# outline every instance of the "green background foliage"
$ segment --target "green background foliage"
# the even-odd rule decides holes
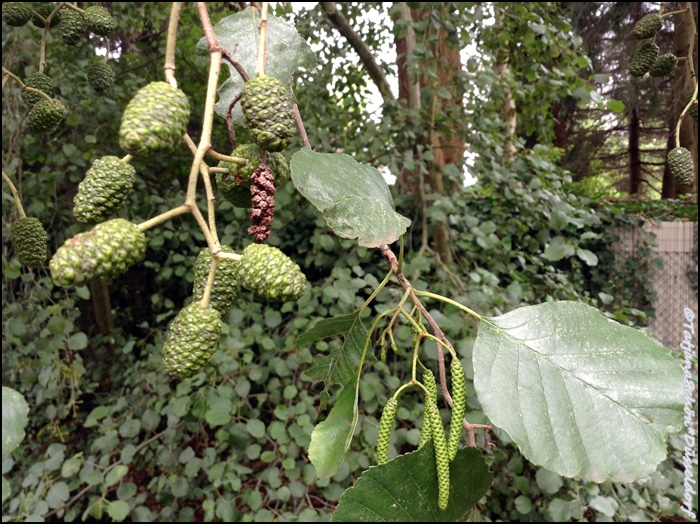
[[[350,319],[378,285],[388,268],[378,252],[332,234],[318,211],[289,183],[278,189],[275,220],[270,241],[298,263],[313,286],[298,302],[273,307],[243,290],[225,320],[219,348],[202,374],[178,383],[163,373],[160,353],[168,324],[191,296],[194,259],[206,241],[190,215],[177,217],[149,232],[145,261],[108,285],[113,327],[104,331],[96,324],[98,287],[58,288],[46,269],[21,268],[12,251],[8,228],[17,217],[9,190],[3,184],[3,384],[20,391],[31,407],[24,441],[3,459],[3,515],[15,520],[216,521],[327,521],[344,492],[374,463],[378,422],[387,399],[408,377],[412,331],[404,325],[395,330],[397,349],[364,371],[357,391],[359,415],[348,452],[333,475],[319,480],[309,458],[312,430],[329,412],[320,410],[338,393],[337,383],[314,372],[312,365],[319,354],[331,358],[347,341],[321,336],[295,346],[297,338],[321,320],[345,315]],[[565,299],[586,301],[625,324],[641,327],[652,312],[650,243],[637,250],[641,258],[615,260],[611,231],[649,211],[596,204],[569,185],[573,176],[563,168],[563,151],[553,144],[552,104],[562,97],[596,98],[588,59],[565,14],[548,3],[509,4],[508,31],[497,31],[482,21],[490,15],[481,3],[460,3],[441,13],[435,3],[426,3],[434,16],[414,22],[418,31],[433,25],[445,29],[456,45],[477,44],[479,54],[469,59],[456,80],[470,118],[446,115],[437,124],[463,136],[477,154],[469,170],[479,182],[461,188],[463,163],[446,165],[443,171],[454,192],[425,191],[425,208],[417,193],[392,191],[397,213],[413,221],[405,234],[404,272],[418,288],[440,293],[485,315],[499,315],[522,305]],[[3,88],[3,169],[21,187],[25,210],[48,228],[50,253],[84,228],[73,219],[70,203],[85,172],[97,156],[119,155],[118,132],[122,109],[140,87],[161,79],[168,3],[112,3],[108,8],[119,24],[110,63],[116,71],[115,84],[105,93],[96,95],[87,84],[86,71],[104,45],[93,36],[70,48],[53,38],[49,42],[46,71],[57,82],[57,95],[70,109],[57,133],[46,139],[21,132],[27,110],[11,82]],[[319,64],[299,73],[293,86],[311,143],[317,152],[343,152],[368,165],[399,175],[404,169],[428,172],[434,153],[426,144],[427,128],[414,124],[426,115],[387,100],[379,111],[370,105],[370,80],[318,7],[297,12],[278,6],[278,15],[292,22],[317,55]],[[669,439],[670,455],[649,478],[636,482],[595,484],[568,479],[529,463],[504,431],[479,436],[479,448],[493,475],[493,484],[475,511],[479,520],[656,520],[676,514],[683,491],[681,438]],[[119,216],[138,223],[181,204],[192,155],[182,147],[166,157],[135,158],[136,188]],[[178,82],[194,109],[188,131],[198,133],[209,59],[194,51],[204,34],[193,7],[184,10],[177,50]],[[468,419],[476,423],[487,423],[473,383],[472,350],[478,331],[474,321],[454,308],[432,305],[428,308],[454,345],[467,372]],[[31,25],[13,29],[3,25],[3,65],[22,78],[37,70],[40,30]],[[402,398],[390,442],[390,459],[413,450],[419,441],[423,399],[408,391]],[[385,3],[347,3],[344,14],[374,53],[393,42],[391,31],[376,31],[376,16],[390,16]],[[249,242],[247,212],[222,201],[216,207],[221,243],[241,249]],[[520,114],[515,158],[506,160],[501,102],[507,91],[516,92]],[[445,264],[424,243],[424,234],[438,222],[449,224],[454,263]],[[398,287],[383,288],[365,316],[379,314],[402,297]],[[230,148],[225,124],[218,118],[212,141],[216,150],[227,153]],[[502,52],[512,57],[513,76],[500,75],[496,66]],[[416,49],[416,60],[431,60],[433,50],[427,41]],[[232,13],[219,4],[209,5],[214,22]],[[420,97],[449,96],[435,87],[425,87]],[[381,60],[385,72],[395,72],[394,56]],[[436,370],[436,356],[428,350],[424,360]],[[300,149],[297,138],[286,154]],[[221,83],[230,75],[223,67]]]

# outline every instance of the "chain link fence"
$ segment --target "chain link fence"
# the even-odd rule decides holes
[[[672,348],[677,347],[683,332],[684,308],[689,307],[698,315],[698,252],[697,248],[698,222],[653,222],[649,221],[642,226],[643,232],[637,227],[630,227],[619,232],[620,240],[619,248],[627,256],[634,256],[641,235],[652,234],[656,244],[653,248],[653,255],[663,261],[663,268],[654,270],[651,276],[656,297],[654,304],[656,316],[650,320],[649,329],[651,335],[667,347]]]

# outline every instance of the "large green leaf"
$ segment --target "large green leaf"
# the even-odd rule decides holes
[[[665,439],[670,432],[680,430],[683,413],[683,370],[668,350],[642,332],[619,324],[606,318],[596,309],[578,302],[552,302],[518,309],[502,316],[482,319],[473,353],[474,381],[477,394],[486,414],[494,424],[507,432],[530,461],[562,475],[600,482],[605,480],[630,481],[648,476],[666,456]]]
[[[296,347],[299,349],[323,339],[338,335],[344,335],[343,344],[338,348],[333,350],[327,355],[318,355],[306,373],[313,381],[324,381],[326,392],[333,384],[344,385],[355,377],[359,367],[368,333],[360,317],[360,310],[354,313],[321,320],[296,339]],[[368,352],[364,360],[369,363],[376,361],[374,355]],[[322,405],[321,410],[326,406]]]
[[[2,453],[3,457],[17,448],[24,438],[25,433],[24,430],[28,422],[28,417],[29,407],[26,401],[22,395],[14,389],[2,386]]]
[[[341,466],[351,441],[358,418],[357,396],[358,388],[358,381],[354,378],[343,387],[328,417],[314,428],[308,450],[309,457],[317,472],[318,478],[328,478],[334,475]]]
[[[268,14],[267,29],[267,45],[268,51],[266,73],[280,80],[285,86],[289,86],[291,76],[301,67],[310,70],[316,66],[317,58],[306,41],[300,36],[295,27],[282,19]],[[259,33],[258,30],[260,18],[256,8],[250,7],[243,11],[221,19],[214,27],[214,31],[223,47],[236,59],[251,78],[256,74]],[[215,107],[217,114],[225,117],[227,109],[235,96],[242,91],[244,83],[239,73],[227,61],[231,75],[219,89],[219,100]],[[235,123],[243,124],[243,117],[240,104],[236,104],[232,115]],[[208,52],[207,40],[203,37],[197,44],[198,53]]]
[[[392,197],[386,182],[379,171],[373,167],[356,162],[351,156],[343,154],[316,153],[308,149],[302,149],[293,155],[291,162],[292,178],[297,189],[322,213],[327,224],[337,235],[343,238],[356,239],[361,246],[376,247],[396,241],[406,230],[411,221],[395,211]]]
[[[466,522],[470,511],[491,486],[493,478],[478,450],[474,448],[466,448],[459,450],[454,461],[450,465],[450,494],[447,508],[443,510],[438,509],[438,488],[434,449],[432,440],[417,451],[402,455],[382,465],[371,467],[362,474],[354,485],[343,494],[333,515],[332,521],[339,522]]]

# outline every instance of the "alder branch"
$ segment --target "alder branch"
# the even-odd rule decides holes
[[[393,102],[395,98],[387,81],[383,71],[376,61],[371,51],[367,45],[357,33],[353,29],[343,14],[338,10],[335,2],[320,2],[321,7],[324,9],[326,17],[330,20],[333,25],[346,39],[350,45],[358,54],[361,62],[372,80],[376,84],[384,102]]]
[[[443,344],[456,356],[456,352],[440,327],[420,301],[415,293],[415,289],[405,276],[401,271],[396,256],[391,250],[387,244],[379,246],[380,251],[400,284],[409,294],[414,305],[421,315],[429,324],[435,336],[439,340],[436,344],[438,360],[438,372],[441,392],[446,403],[451,409],[453,405],[453,400],[447,387],[444,357]],[[472,424],[464,417],[462,424],[467,433],[470,447],[476,447],[475,429],[491,430],[492,426],[485,424]]]

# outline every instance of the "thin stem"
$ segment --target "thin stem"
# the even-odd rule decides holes
[[[679,14],[684,12],[688,10],[686,9],[681,9],[683,10],[679,10],[661,14],[659,12],[660,16],[664,17],[664,18],[675,14]]]
[[[395,309],[395,312],[384,331],[384,333],[391,333],[391,330],[398,317],[401,313],[404,304],[408,298],[410,294],[408,290],[406,290],[402,298],[399,303]]]
[[[207,200],[208,206],[207,212],[209,220],[209,228],[215,243],[219,243],[215,217],[215,206],[216,198],[213,192],[209,171],[206,163],[202,162],[200,166],[200,173],[201,173],[205,188],[205,192]]]
[[[424,385],[417,381],[414,376],[413,379],[399,387],[396,391],[392,397],[397,399],[403,391],[408,388],[416,386],[424,390],[427,395],[427,390]]]
[[[357,383],[359,384],[363,366],[366,356],[368,350],[371,342],[372,334],[375,330],[380,320],[393,312],[393,309],[390,309],[379,314],[375,319],[369,331],[364,344],[363,351],[360,358],[358,365],[357,378]]]
[[[231,147],[234,149],[237,147],[237,139],[235,130],[234,125],[232,112],[235,105],[241,98],[243,92],[239,92],[234,96],[229,105],[226,112],[226,120]]]
[[[46,53],[47,39],[50,29],[51,21],[60,8],[62,4],[60,4],[45,18],[35,12],[38,17],[44,21],[44,29],[40,43],[40,51],[39,68],[38,72],[43,73],[45,69],[46,65]]]
[[[13,80],[19,84],[21,91],[26,91],[38,94],[46,100],[52,103],[52,98],[48,94],[44,92],[39,89],[28,86],[17,76],[8,70],[3,66],[3,82],[7,77]]]
[[[698,90],[698,84],[699,83],[695,82],[695,88],[693,94],[688,103],[684,108],[679,117],[676,125],[675,134],[675,147],[678,148],[680,147],[680,128],[686,113],[690,110],[694,100],[697,100]]]
[[[110,48],[110,40],[105,35],[104,39],[106,51],[102,61],[105,65],[108,62],[111,51]]]
[[[138,227],[140,231],[144,232],[151,228],[164,222],[174,217],[185,213],[190,212],[190,206],[184,204],[176,208],[170,210],[139,224]]]
[[[416,291],[416,296],[423,296],[431,298],[445,302],[455,306],[461,309],[472,316],[473,316],[479,320],[481,320],[483,317],[469,308],[455,301],[441,295],[432,293],[425,291]]]
[[[214,239],[202,214],[198,207],[196,205],[192,205],[191,211],[204,235],[207,242],[208,247],[214,252],[220,248],[220,244]]]
[[[268,2],[263,2],[262,5],[260,27],[260,39],[258,47],[258,57],[256,75],[260,76],[264,74],[266,69],[267,53],[266,37],[267,29],[267,24]]]
[[[222,57],[232,65],[246,83],[249,79],[249,76],[243,67],[226,49],[222,49]]]
[[[223,252],[223,251],[218,254],[219,258],[237,261],[239,261],[242,259],[242,255],[237,254],[233,253]]]
[[[300,112],[299,108],[297,103],[293,103],[293,111],[298,132],[302,141],[302,143],[305,148],[312,149],[310,143]]]
[[[393,275],[390,271],[384,279],[363,304],[360,308],[358,314],[364,310],[374,299],[378,294],[386,285],[390,281]]]
[[[248,160],[246,158],[230,156],[231,155],[225,155],[217,152],[212,149],[210,149],[206,152],[206,156],[214,159],[220,161],[237,164],[239,165],[243,165],[247,164]]]
[[[125,164],[129,164],[133,158],[133,156],[129,154],[128,154],[120,160]]]
[[[15,203],[17,207],[20,219],[26,218],[26,214],[24,210],[22,205],[20,196],[18,191],[10,178],[3,171],[2,176],[5,181],[10,187]]]
[[[177,88],[177,83],[175,76],[176,64],[175,66],[176,51],[177,35],[181,13],[185,4],[182,2],[173,2],[171,8],[167,35],[164,68],[166,82]]]
[[[208,308],[211,295],[211,291],[213,287],[213,284],[219,259],[212,253],[210,269],[205,287],[202,298],[199,303],[199,304],[202,309],[206,309]]]

